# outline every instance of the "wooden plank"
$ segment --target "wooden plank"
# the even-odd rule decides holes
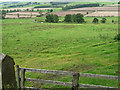
[[[64,71],[50,70],[40,69],[26,68],[22,68],[26,70],[26,72],[32,72],[45,73],[55,74],[68,75],[73,75],[74,73],[75,72]],[[80,77],[84,77],[95,78],[105,79],[118,80],[118,76],[106,75],[95,74],[85,73],[79,73]],[[20,67],[20,69],[21,69],[21,68]]]
[[[72,83],[72,90],[78,90],[79,84],[79,73],[74,73]]]
[[[118,80],[118,76],[106,75],[95,74],[85,73],[79,73],[80,77],[85,77],[94,78],[105,79]]]
[[[68,86],[72,86],[72,83],[68,82],[70,83],[66,82],[64,82],[56,81],[48,80],[38,79],[26,78],[25,81],[32,82],[36,83],[34,82],[39,83],[50,84],[59,85]],[[98,85],[94,85],[84,84],[79,84],[79,87],[82,88],[113,88],[118,89],[115,87],[111,87]]]
[[[58,81],[46,80],[40,79],[36,79],[26,78],[25,81],[32,82],[41,83],[48,84],[59,85],[68,86],[72,86],[72,83],[64,82]]]
[[[21,71],[21,88],[25,88],[25,69],[22,68]]]
[[[79,87],[90,88],[110,88],[113,89],[111,88],[115,89],[119,89],[116,87],[111,87],[107,86],[95,85],[83,84],[79,84]]]
[[[29,87],[25,87],[25,90],[48,90],[50,89],[45,89],[39,88]]]
[[[32,72],[45,73],[54,74],[67,75],[73,75],[75,73],[67,71],[63,71],[51,70],[39,69],[27,68],[19,68],[21,69],[25,69],[27,73],[28,72]]]
[[[17,83],[19,89],[20,87],[20,74],[19,65],[16,65],[17,78]]]

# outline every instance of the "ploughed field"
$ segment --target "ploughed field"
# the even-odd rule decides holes
[[[81,8],[71,9],[71,11],[76,11],[83,12],[81,11],[88,12],[88,14],[84,16],[91,17],[110,17],[119,16],[118,11],[118,7],[88,7],[86,8]],[[91,12],[90,13],[90,11],[91,11]]]
[[[36,17],[36,16],[41,14],[38,12],[14,12],[10,13],[7,13],[5,17],[6,18],[18,18],[18,14],[19,14],[19,18],[23,17],[27,18],[28,17]],[[42,13],[45,14],[45,12]]]
[[[86,23],[81,24],[65,23],[43,23],[31,22],[35,19],[7,19],[3,20],[2,29],[2,37],[3,41],[2,45],[3,53],[7,54],[14,58],[16,64],[20,65],[20,67],[31,68],[43,69],[56,70],[71,71],[75,71],[85,73],[99,74],[110,75],[115,75],[115,73],[118,69],[118,61],[117,57],[118,53],[118,42],[114,40],[114,36],[117,35],[118,31],[118,27],[117,23],[112,23],[111,21],[113,20],[117,22],[117,17],[106,17],[107,21],[104,25],[100,23],[96,24],[91,23],[93,19],[92,17],[87,17],[84,19],[88,22]],[[80,83],[88,84],[103,85],[117,87],[117,81],[108,80],[104,79],[103,80],[99,79],[89,78],[85,78],[81,77],[80,79]],[[26,77],[31,78],[35,78],[40,79],[38,78],[47,79],[52,79],[61,81],[70,82],[72,78],[73,77],[64,77],[53,75],[55,76],[33,73],[27,73]],[[34,84],[26,83],[27,87],[31,85],[37,87],[59,87],[55,85],[53,86],[48,85],[44,86],[44,84]],[[100,20],[103,18],[97,18]],[[42,17],[43,18],[38,18],[40,19],[44,18]]]
[[[118,16],[119,15],[117,11],[99,11],[95,12],[85,15],[87,17],[111,17]]]
[[[81,11],[73,11],[69,10],[67,11],[60,11],[49,13],[51,14],[55,14],[61,17],[63,17],[67,15],[68,14],[73,14],[71,15],[76,14],[80,13],[84,15],[88,12],[84,11],[79,12]],[[44,16],[46,16],[45,14]]]
[[[100,11],[118,11],[118,7],[87,7],[85,8],[80,8],[72,9],[70,10],[79,11],[85,11],[83,10],[88,11],[95,11],[93,10],[97,11],[95,10]]]
[[[103,16],[108,17],[114,17],[115,15],[115,17],[119,15],[118,12],[118,7],[112,7],[108,6],[110,7],[90,7],[80,8],[72,9],[65,11],[61,11],[61,8],[35,8],[33,9],[37,11],[38,10],[44,10],[44,12],[42,12],[43,16],[44,17],[48,14],[45,13],[49,12],[46,10],[50,9],[48,10],[53,9],[54,9],[54,12],[50,13],[47,13],[50,14],[55,14],[61,17],[62,17],[68,14],[75,14],[80,13],[88,17],[105,17]],[[20,12],[7,13],[5,18],[18,18],[17,14],[21,15],[18,17],[20,18],[25,17],[23,18],[36,17],[37,15],[41,15],[40,14],[39,12],[27,12],[23,10],[25,10],[28,8],[19,8],[24,11]],[[29,8],[27,9],[31,10],[34,8]],[[16,9],[17,11],[17,8]]]

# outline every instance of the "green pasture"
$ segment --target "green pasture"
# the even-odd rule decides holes
[[[3,53],[7,54],[14,58],[16,64],[20,65],[20,67],[29,68],[45,69],[54,70],[73,71],[85,73],[99,74],[110,75],[115,75],[115,73],[118,69],[118,42],[114,40],[114,38],[118,33],[118,18],[116,17],[106,17],[107,21],[105,24],[97,23],[99,24],[94,24],[92,23],[93,17],[84,17],[87,22],[87,23],[80,24],[74,23],[46,23],[34,22],[34,19],[38,20],[39,21],[44,21],[45,17],[40,17],[42,18],[21,19],[7,19],[3,20],[2,25],[2,47]],[[117,81],[111,80],[94,79],[80,77],[80,83],[87,84],[101,85],[108,86],[117,87]],[[47,75],[35,73],[27,73],[25,77],[48,79],[63,81],[67,82],[72,80],[72,77],[65,77],[53,75]],[[52,87],[63,87],[61,86],[53,86],[41,84],[26,83],[27,86],[31,86],[47,88]],[[60,20],[64,20],[63,16],[62,18],[61,16]],[[114,22],[116,23],[112,23],[112,20],[116,21]],[[101,17],[97,19],[101,20]]]

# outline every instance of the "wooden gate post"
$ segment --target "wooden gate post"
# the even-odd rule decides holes
[[[12,60],[14,59],[9,56],[4,54],[0,54],[0,90],[2,89],[2,90],[6,89],[5,90],[9,88],[13,88],[16,89],[17,88],[16,85],[17,87],[16,83],[15,70],[14,66],[15,64],[14,60]]]
[[[21,71],[21,88],[23,88],[24,90],[25,86],[25,69],[22,68]]]
[[[19,90],[20,87],[20,72],[19,65],[16,65],[16,69],[17,77],[17,84]]]
[[[73,75],[72,86],[72,90],[78,90],[79,84],[79,73],[76,73],[76,71]]]

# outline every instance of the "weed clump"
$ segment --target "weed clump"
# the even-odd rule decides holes
[[[114,40],[120,40],[120,34],[117,34],[114,38]]]

